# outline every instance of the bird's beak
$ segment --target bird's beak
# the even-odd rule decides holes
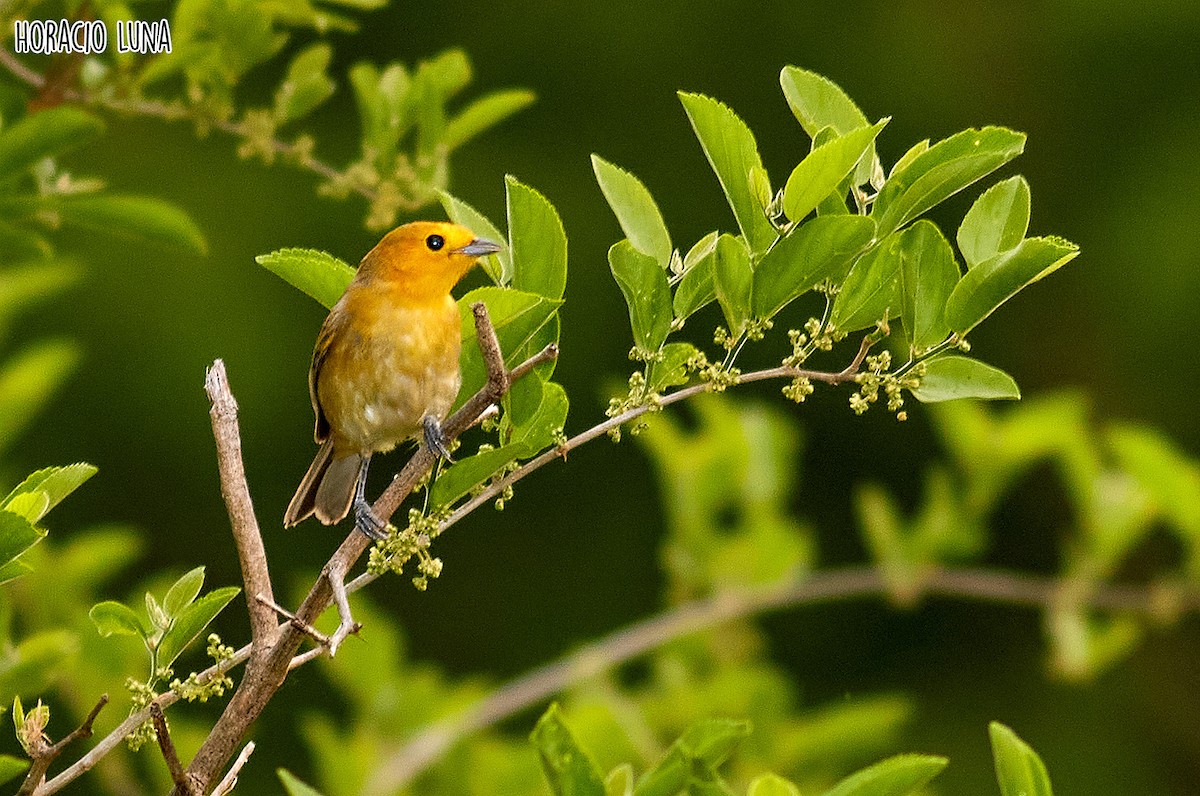
[[[494,242],[486,239],[478,238],[473,240],[468,244],[457,249],[454,253],[475,257],[493,254],[501,251],[501,246]]]

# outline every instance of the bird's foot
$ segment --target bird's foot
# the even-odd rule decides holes
[[[438,456],[444,459],[449,463],[455,463],[448,448],[446,438],[440,423],[434,416],[425,416],[422,420],[425,445]]]
[[[369,538],[378,541],[387,538],[387,524],[378,518],[369,503],[363,497],[357,497],[354,502],[353,506],[355,517],[355,527]]]

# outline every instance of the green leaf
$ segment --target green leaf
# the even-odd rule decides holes
[[[842,331],[849,332],[874,325],[887,314],[890,319],[896,319],[902,312],[900,291],[902,239],[899,234],[892,234],[882,240],[872,249],[858,259],[852,267],[834,301],[830,319],[833,326]]]
[[[601,773],[589,756],[580,746],[563,720],[558,704],[552,704],[538,722],[531,734],[531,740],[539,753],[544,773],[552,791],[557,796],[605,796],[605,786]]]
[[[471,304],[482,301],[487,307],[507,364],[511,367],[519,363],[522,352],[531,344],[542,339],[538,336],[552,325],[561,302],[547,299],[542,296],[509,288],[483,287],[469,292],[458,300],[461,321],[462,347],[460,357],[460,367],[462,374],[462,385],[456,405],[460,404],[482,387],[486,380],[486,371],[477,341]]]
[[[744,331],[751,315],[750,306],[753,276],[749,255],[742,240],[727,234],[721,236],[716,247],[713,270],[716,295],[729,327],[730,333],[736,337]]]
[[[825,796],[904,796],[915,793],[940,773],[950,761],[943,757],[908,754],[891,757],[848,777],[826,792]]]
[[[605,779],[605,796],[632,796],[634,779],[632,765],[625,763],[611,770]]]
[[[663,270],[669,267],[673,249],[672,242],[659,208],[645,185],[634,175],[593,154],[591,158],[596,178],[605,197],[630,243],[640,253],[654,258]]]
[[[322,251],[299,248],[284,248],[268,254],[256,256],[255,261],[326,307],[331,308],[340,298],[354,277],[356,271],[342,260]]]
[[[562,386],[553,382],[546,382],[541,385],[540,394],[541,398],[536,411],[529,417],[513,427],[509,444],[522,447],[521,458],[532,457],[554,442],[557,434],[562,432],[569,407],[569,401],[566,393]]]
[[[507,245],[506,238],[491,221],[469,204],[443,191],[439,191],[439,197],[446,214],[452,221],[473,231],[477,237],[483,237],[501,245],[501,251],[481,258],[481,263],[485,271],[495,284],[506,286],[512,281],[512,257]]]
[[[764,170],[753,134],[741,119],[724,104],[702,95],[679,92],[679,96],[703,150],[718,178],[744,237],[756,254],[765,251],[777,237],[777,233],[765,215],[751,187],[750,176],[752,172]]]
[[[781,87],[791,110],[807,134],[816,142],[818,134],[825,128],[832,128],[840,136],[869,124],[865,115],[840,87],[821,75],[792,66],[787,66],[781,71],[780,78]],[[854,185],[860,185],[868,182],[876,158],[873,142],[855,170]]]
[[[945,308],[945,319],[951,329],[963,336],[1020,290],[1048,275],[1078,256],[1079,250],[1075,244],[1057,237],[1036,237],[1027,239],[1015,248],[991,258],[967,271],[948,298]]]
[[[536,97],[533,92],[525,89],[511,89],[494,92],[474,101],[446,123],[442,142],[450,152],[533,103]]]
[[[918,157],[929,149],[930,143],[930,139],[924,139],[911,147],[896,161],[888,175],[889,180],[897,174],[905,170]]]
[[[6,509],[0,511],[0,564],[6,564],[15,559],[46,536],[44,531],[36,527],[28,517]]]
[[[939,356],[925,362],[925,373],[919,386],[911,392],[920,401],[928,403],[968,398],[992,400],[997,399],[1020,399],[1020,391],[1013,378],[1001,370],[977,360],[952,354]]]
[[[278,768],[276,772],[288,795],[289,796],[323,796],[320,792],[305,783],[283,768]]]
[[[661,350],[661,358],[650,364],[650,374],[647,387],[651,392],[661,392],[666,388],[686,383],[689,377],[689,373],[686,366],[688,361],[698,353],[698,349],[690,343],[682,342],[667,343]]]
[[[934,223],[922,219],[901,233],[901,263],[900,278],[902,315],[909,334],[911,351],[919,353],[945,340],[950,330],[945,320],[945,305],[961,274],[949,243]]]
[[[79,640],[73,632],[60,630],[37,633],[25,638],[13,648],[7,649],[0,672],[0,699],[12,698],[22,693],[33,694],[46,692],[63,673],[63,669],[70,663],[79,649]]]
[[[988,726],[993,750],[996,774],[1003,796],[1052,796],[1051,784],[1045,766],[1037,754],[1008,727],[997,722],[993,722]]]
[[[641,252],[628,240],[622,240],[611,247],[608,254],[611,271],[626,300],[628,306],[635,345],[645,354],[654,354],[664,342],[670,330],[673,315],[671,294],[666,273],[654,258]]]
[[[673,307],[676,318],[682,321],[716,299],[714,276],[714,262],[718,235],[714,231],[701,239],[688,253],[685,258],[685,271],[676,288],[673,298]]]
[[[889,120],[885,119],[873,126],[858,128],[812,150],[794,169],[788,179],[784,191],[783,206],[787,217],[793,221],[800,221],[819,206],[822,200],[834,192],[855,166],[873,145],[874,140]]]
[[[0,565],[0,585],[4,584],[30,573],[34,571],[34,568],[20,559],[16,559]]]
[[[635,796],[674,796],[688,786],[707,787],[706,793],[729,793],[728,789],[717,775],[715,769],[726,760],[736,747],[751,731],[750,722],[718,718],[707,718],[694,723],[672,746],[659,763],[640,778],[634,790]]]
[[[553,300],[561,300],[565,288],[567,271],[567,238],[557,211],[546,198],[533,189],[521,183],[511,176],[506,176],[506,190],[510,246],[514,268],[513,285],[517,289],[541,295]]]
[[[1011,250],[1020,244],[1024,238],[1028,227],[1031,209],[1030,189],[1024,178],[1018,175],[997,183],[982,194],[973,204],[963,219],[957,234],[958,245],[969,268],[987,260],[997,254]]]
[[[225,587],[211,591],[184,608],[174,619],[171,627],[163,636],[158,648],[158,665],[170,667],[175,660],[205,629],[208,625],[241,590],[236,587]]]
[[[68,106],[60,106],[25,116],[0,132],[0,183],[23,172],[45,157],[55,156],[89,142],[100,136],[106,127],[101,120],[87,112]]]
[[[505,445],[500,447],[485,451],[460,459],[439,474],[432,491],[431,501],[434,506],[448,506],[472,490],[475,486],[488,480],[508,464],[521,456],[524,450],[523,445]]]
[[[135,636],[145,639],[148,633],[143,623],[134,611],[124,604],[114,601],[105,601],[94,605],[88,614],[102,637],[121,636]]]
[[[1026,135],[1001,127],[986,127],[981,129],[968,129],[939,142],[915,157],[909,165],[890,179],[879,193],[871,214],[877,220],[881,235],[892,232],[936,205],[1013,159],[1023,151]]]
[[[68,466],[43,468],[31,474],[8,495],[0,504],[0,508],[7,508],[9,503],[17,496],[37,492],[42,494],[46,497],[44,510],[37,515],[28,518],[30,522],[36,523],[50,510],[76,489],[98,472],[97,468],[92,465],[84,463],[77,463]]]
[[[74,368],[79,358],[78,347],[72,340],[51,339],[34,343],[13,357],[0,368],[0,449],[6,447],[36,415]]]
[[[29,761],[17,758],[13,756],[5,754],[0,754],[0,784],[8,782],[25,772],[29,766]]]
[[[195,600],[203,585],[205,568],[200,565],[181,576],[170,588],[166,594],[163,603],[163,609],[168,617],[174,617]]]
[[[1122,470],[1130,475],[1152,500],[1158,512],[1182,533],[1182,541],[1191,548],[1193,572],[1200,572],[1200,466],[1165,435],[1150,429],[1131,425],[1119,425],[1108,429],[1105,438]]]
[[[187,214],[176,206],[163,200],[151,197],[111,194],[81,195],[64,197],[53,206],[64,223],[87,229],[200,254],[207,253],[207,245],[203,233]]]
[[[401,64],[391,64],[381,72],[374,65],[367,63],[357,63],[350,69],[349,76],[354,92],[362,129],[362,141],[363,151],[374,155],[374,164],[383,169],[393,164],[399,139],[410,128],[412,121],[408,99],[411,82],[407,71]]]
[[[274,114],[279,125],[304,117],[334,94],[336,84],[327,73],[333,50],[327,43],[316,43],[302,50],[293,58],[284,81],[276,91]]]
[[[759,776],[750,782],[747,792],[747,796],[802,796],[800,789],[794,784],[779,776],[772,773],[768,773]]]
[[[781,240],[765,255],[755,270],[753,278],[753,304],[755,317],[772,318],[786,305],[827,278],[839,279],[853,258],[869,244],[875,232],[875,223],[869,218],[856,215],[831,215],[818,217],[802,224]]]
[[[73,263],[59,261],[55,262],[33,263],[3,269],[0,281],[0,324],[6,323],[11,316],[24,309],[31,303],[59,292],[79,279],[81,270]],[[7,252],[12,251],[0,239],[0,248]]]

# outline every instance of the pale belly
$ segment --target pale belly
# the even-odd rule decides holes
[[[318,381],[318,394],[339,448],[368,453],[387,452],[404,440],[415,438],[422,432],[422,421],[427,415],[443,421],[458,394],[461,381],[459,366],[460,335],[457,310],[451,300],[445,307],[393,308],[379,314],[362,335],[342,334],[332,346]]]

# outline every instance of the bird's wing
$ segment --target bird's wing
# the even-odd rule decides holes
[[[318,443],[324,443],[330,434],[330,425],[322,407],[318,392],[318,381],[319,375],[340,326],[339,320],[341,316],[339,313],[331,313],[324,322],[317,337],[310,367],[308,382],[311,401],[315,416],[314,440]]]

